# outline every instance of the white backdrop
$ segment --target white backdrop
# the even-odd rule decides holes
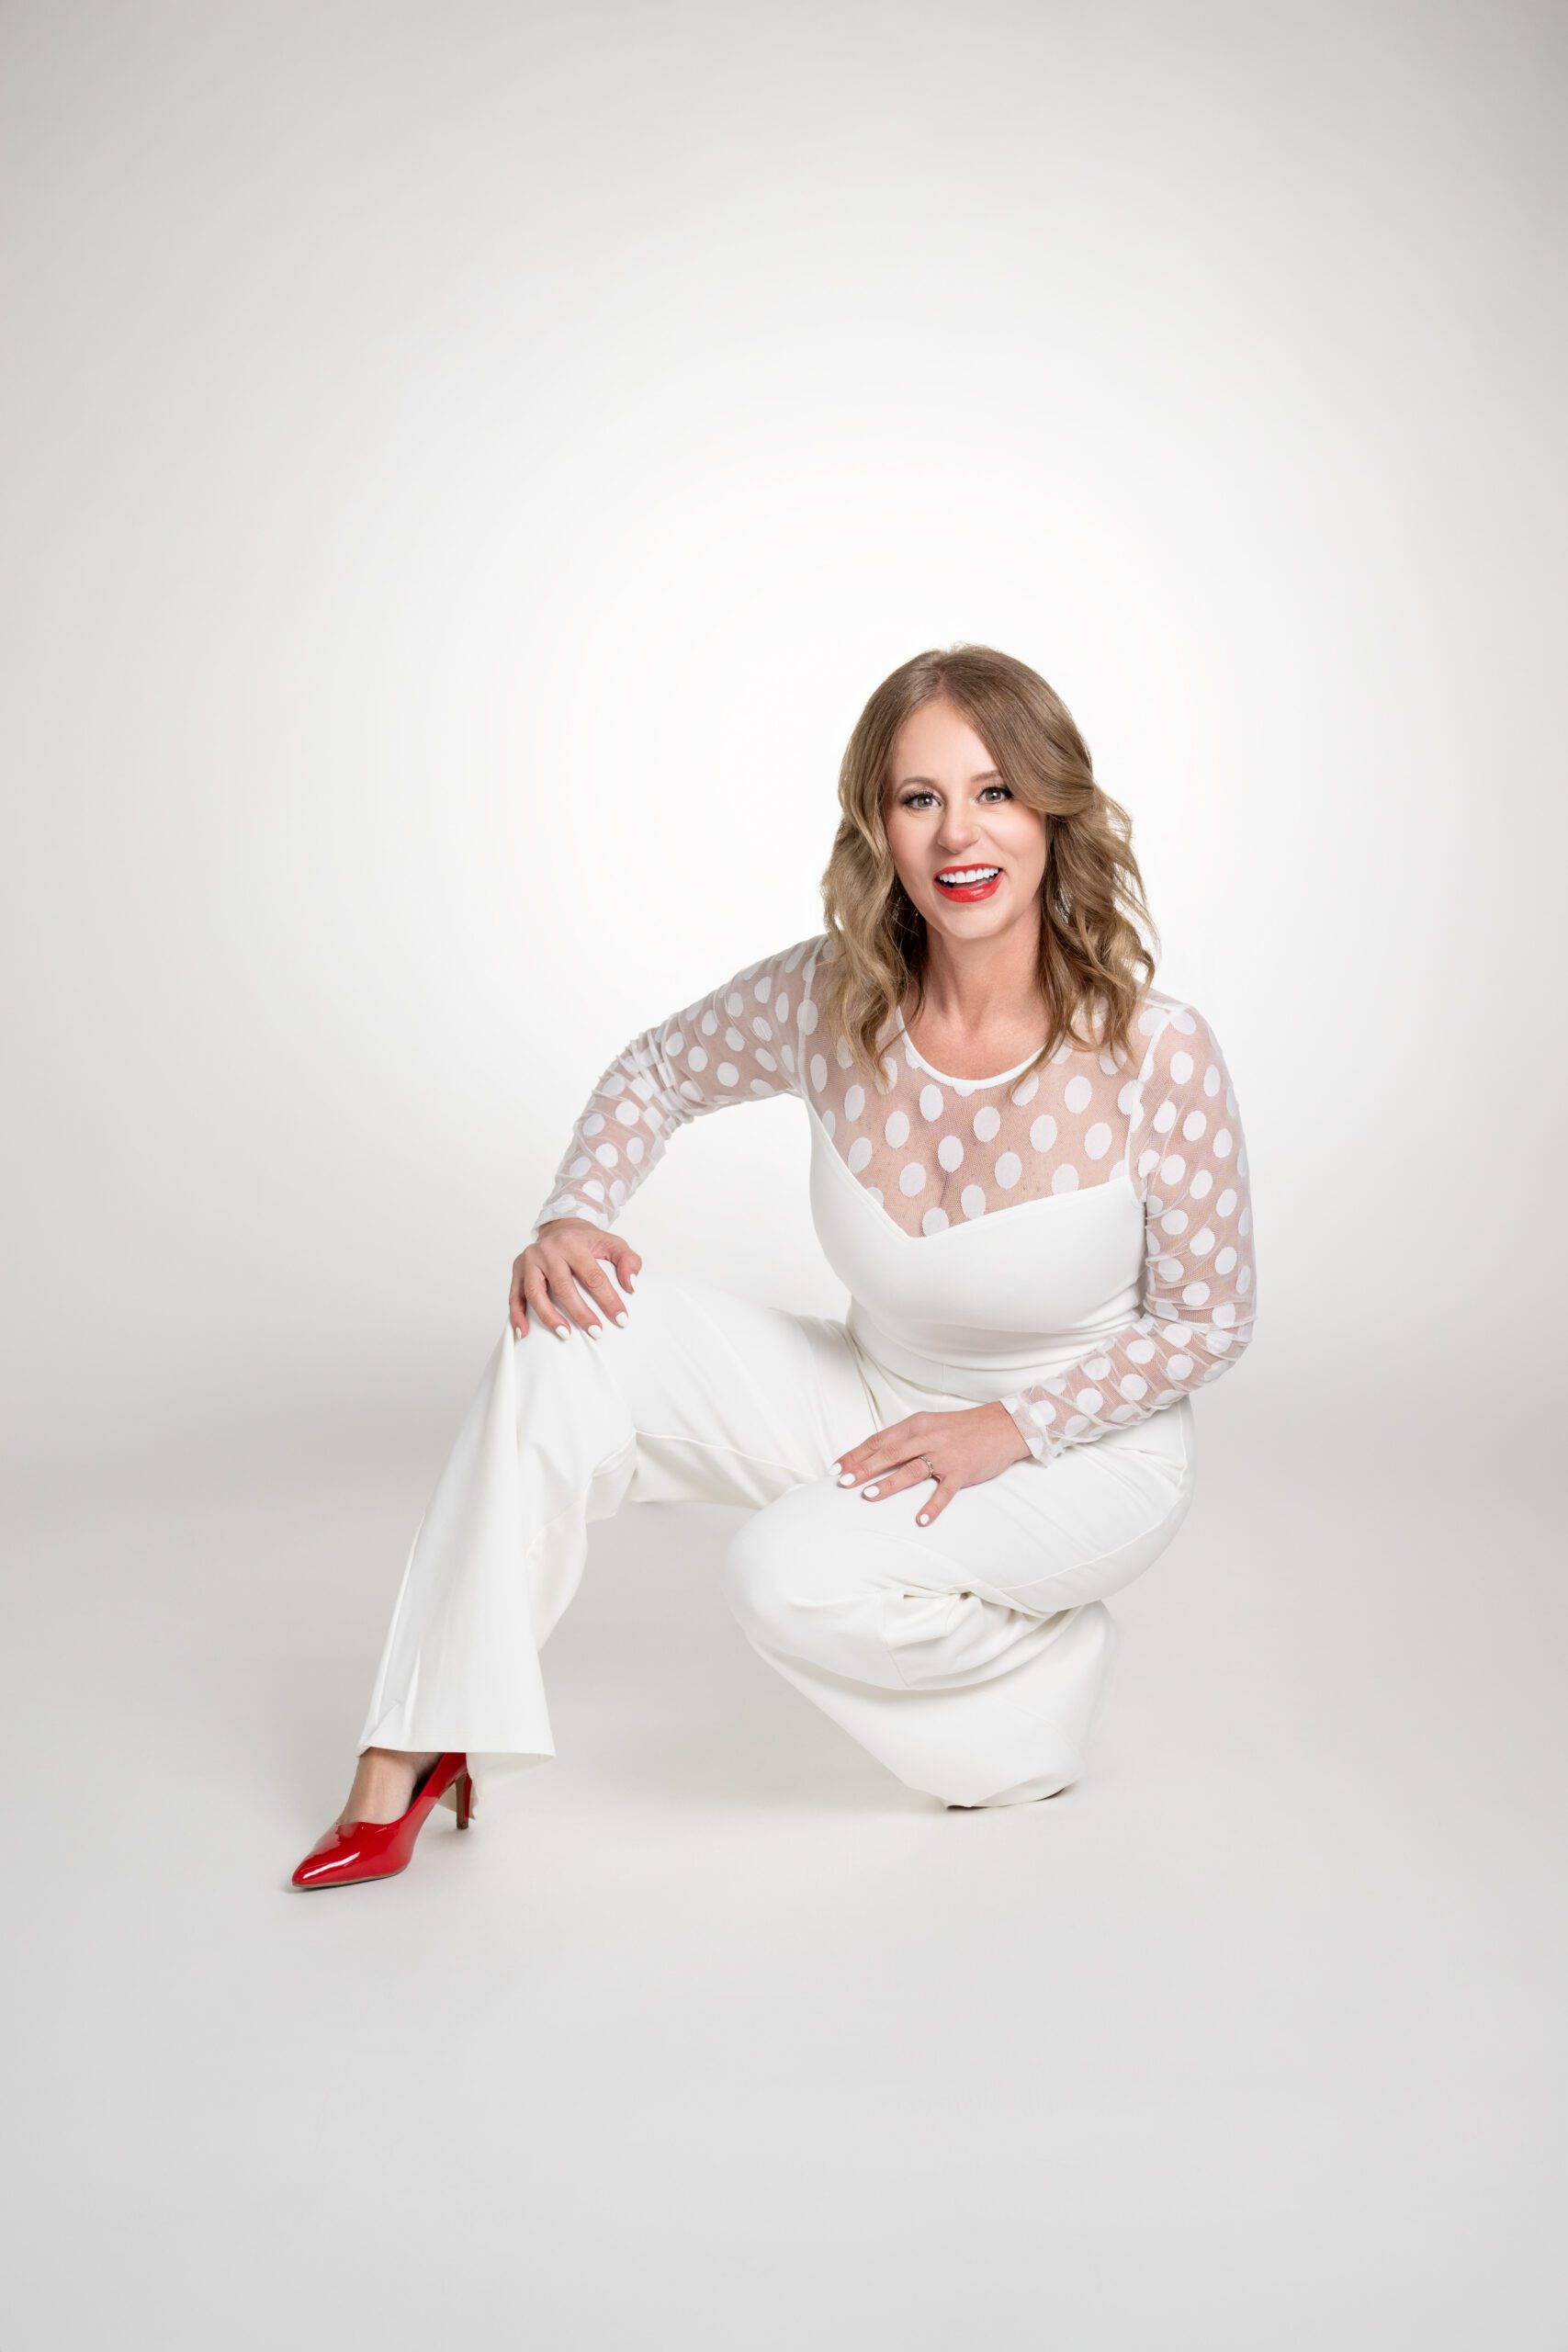
[[[535,6],[491,0],[12,0],[0,10],[0,527],[5,756],[6,1646],[14,1680],[6,2014],[29,2020],[11,2219],[32,2344],[501,2343],[945,2347],[956,2341],[1285,2352],[1560,2343],[1562,1925],[1556,1223],[1563,366],[1563,14],[1529,0],[1154,0]],[[1200,1502],[1170,1561],[1127,1596],[1125,1663],[1095,1770],[1053,1806],[931,1817],[744,1651],[715,1593],[716,1539],[674,1513],[615,1523],[547,1660],[560,1754],[513,1812],[337,1907],[284,1898],[287,1872],[342,1798],[377,1645],[414,1521],[503,1319],[507,1277],[592,1079],[634,1032],[818,922],[840,753],[866,694],[915,650],[965,639],[1003,647],[1052,680],[1134,823],[1171,989],[1213,1020],[1235,1079],[1252,1159],[1260,1308],[1255,1347],[1201,1402]],[[643,1254],[815,1312],[842,1308],[807,1222],[800,1106],[775,1101],[688,1129],[619,1220]]]
[[[637,7],[576,13],[478,6],[12,7],[7,13],[6,496],[12,837],[5,931],[13,1016],[8,1438],[33,1460],[78,1444],[83,1344],[111,1340],[120,1375],[94,1405],[97,1443],[425,1410],[468,1379],[581,1098],[625,1037],[754,956],[817,928],[840,752],[871,685],[918,648],[972,638],[1030,661],[1074,708],[1106,787],[1131,807],[1170,986],[1209,1012],[1233,1062],[1256,1170],[1260,1336],[1240,1391],[1337,1427],[1450,1396],[1473,1351],[1506,1359],[1507,1383],[1465,1381],[1465,1415],[1532,1416],[1554,1362],[1531,1292],[1526,1221],[1495,1211],[1528,1170],[1552,1164],[1546,886],[1562,837],[1552,668],[1560,616],[1553,101],[1560,26],[1545,9],[1028,9]],[[642,1250],[834,1309],[805,1213],[803,1123],[776,1104],[688,1134],[622,1222]]]

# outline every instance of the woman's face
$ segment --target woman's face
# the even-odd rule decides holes
[[[1001,780],[986,745],[953,705],[941,698],[925,704],[904,721],[895,737],[885,816],[886,832],[901,882],[931,932],[963,943],[997,936],[1021,920],[1037,924],[1046,851],[1046,820],[1019,800]],[[954,873],[970,878],[957,884],[938,878]]]

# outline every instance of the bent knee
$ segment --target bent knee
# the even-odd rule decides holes
[[[759,1634],[772,1630],[777,1619],[782,1572],[787,1565],[787,1550],[773,1528],[767,1524],[775,1507],[772,1504],[750,1513],[732,1537],[725,1552],[721,1571],[722,1592],[732,1613],[746,1632]]]
[[[829,1602],[834,1590],[833,1555],[825,1543],[824,1503],[837,1493],[819,1480],[799,1484],[749,1515],[730,1540],[721,1571],[724,1593],[731,1611],[748,1633],[776,1639],[801,1612]]]

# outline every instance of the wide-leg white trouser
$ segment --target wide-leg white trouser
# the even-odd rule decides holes
[[[1196,1443],[1189,1399],[1043,1464],[1028,1457],[957,1495],[928,1528],[915,1524],[928,1482],[871,1502],[829,1475],[833,1459],[879,1429],[919,1410],[963,1409],[975,1399],[918,1385],[870,1361],[843,1323],[751,1303],[696,1279],[657,1272],[639,1275],[624,1325],[559,1341],[536,1324],[521,1340],[503,1328],[416,1532],[397,1598],[359,1747],[467,1751],[477,1783],[555,1753],[538,1653],[579,1586],[590,1524],[627,1502],[691,1501],[752,1507],[725,1557],[726,1597],[753,1648],[909,1787],[964,1806],[1021,1802],[1055,1793],[1079,1776],[1117,1640],[1105,1598],[1146,1568],[1173,1536],[1192,1498]]]

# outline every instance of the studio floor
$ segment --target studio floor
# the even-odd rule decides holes
[[[502,1788],[466,1838],[438,1812],[403,1877],[325,1896],[288,1892],[289,1868],[341,1804],[385,1613],[440,1455],[439,1432],[359,1460],[254,1453],[38,1481],[13,1519],[18,1681],[11,1752],[9,2339],[22,2352],[81,2346],[688,2347],[1058,2346],[1077,2352],[1560,2346],[1568,2337],[1559,2228],[1563,2185],[1561,1584],[1547,1580],[1557,1516],[1544,1482],[1498,1503],[1495,1459],[1385,1444],[1378,1484],[1303,1471],[1296,1441],[1272,1459],[1228,1428],[1204,1450],[1195,1508],[1160,1564],[1113,1604],[1124,1640],[1091,1774],[1059,1801],[986,1813],[949,1813],[897,1782],[752,1654],[725,1609],[716,1573],[732,1513],[650,1508],[598,1526],[583,1589],[544,1652],[558,1755]]]

